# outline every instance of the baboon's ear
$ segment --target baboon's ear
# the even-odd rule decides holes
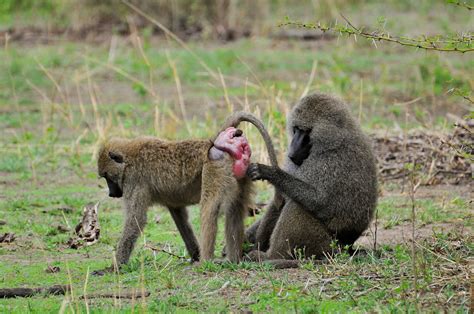
[[[113,152],[109,152],[109,157],[113,160],[118,163],[122,163],[124,162],[124,158],[123,157],[120,153]]]

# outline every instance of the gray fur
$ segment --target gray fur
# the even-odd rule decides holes
[[[313,94],[300,100],[293,109],[288,119],[287,130],[290,137],[295,126],[301,128],[310,130],[311,151],[300,167],[296,165],[287,157],[283,169],[259,164],[251,164],[246,174],[254,180],[266,180],[275,186],[276,190],[284,195],[284,201],[277,202],[273,201],[264,217],[247,231],[247,238],[255,241],[256,246],[260,251],[251,252],[250,258],[259,260],[272,259],[295,259],[295,251],[299,249],[308,257],[322,258],[324,254],[331,251],[331,242],[336,239],[340,245],[352,245],[367,227],[372,219],[377,200],[377,181],[375,159],[368,140],[341,100],[325,94]]]

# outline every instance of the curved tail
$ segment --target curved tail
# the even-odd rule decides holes
[[[261,121],[257,117],[250,113],[242,111],[239,111],[234,113],[226,119],[226,121],[223,126],[222,131],[229,127],[237,127],[241,122],[245,121],[250,123],[254,125],[259,131],[264,140],[268,153],[271,165],[277,167],[278,167],[278,163],[275,150],[271,139],[265,127]]]

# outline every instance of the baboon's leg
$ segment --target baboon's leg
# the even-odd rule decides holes
[[[200,248],[200,258],[204,261],[213,259],[214,255],[215,244],[218,224],[219,202],[214,199],[205,199],[201,206],[201,225]]]
[[[225,231],[227,258],[232,262],[238,263],[242,257],[242,248],[244,240],[244,221],[246,214],[246,210],[244,203],[242,203],[242,200],[238,199],[233,202],[230,206],[230,208],[226,208]]]
[[[303,209],[294,202],[289,202],[284,207],[270,239],[270,246],[265,255],[265,259],[290,259],[304,257],[311,257],[320,258],[324,257],[324,252],[331,252],[331,244],[332,238],[323,225],[307,211]]]
[[[227,153],[223,153],[220,159],[210,160],[204,164],[202,176],[201,211],[201,225],[200,248],[200,260],[208,260],[213,259],[218,225],[218,215],[221,205],[226,203],[230,204],[233,198],[230,196],[238,195],[235,184],[235,179],[232,173],[232,166],[233,160]]]
[[[266,212],[262,218],[258,228],[255,235],[255,248],[261,251],[267,251],[269,247],[270,243],[270,239],[273,232],[276,224],[280,216],[281,210],[272,202],[267,208]]]
[[[182,208],[169,208],[172,217],[185,244],[186,248],[188,252],[191,257],[192,261],[199,261],[199,245],[197,240],[195,236],[191,225],[188,219],[188,210],[184,207]]]
[[[271,236],[273,232],[275,226],[280,216],[281,211],[285,203],[285,201],[281,194],[277,192],[271,203],[268,205],[264,215],[261,219],[253,224],[246,232],[247,239],[251,242],[255,244],[254,248],[259,250],[264,251],[268,250],[269,245]]]
[[[260,219],[254,222],[245,232],[245,237],[247,241],[253,244],[256,243],[256,237],[257,231],[262,221],[262,218],[260,218]]]
[[[119,266],[127,263],[129,259],[134,246],[137,239],[140,235],[144,228],[146,224],[147,216],[146,206],[139,204],[135,204],[138,202],[125,202],[125,206],[127,206],[125,214],[126,215],[122,235],[117,248],[116,257],[116,261]]]

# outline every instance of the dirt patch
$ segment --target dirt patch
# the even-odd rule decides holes
[[[472,199],[472,189],[471,185],[467,184],[463,185],[459,184],[458,185],[440,184],[435,186],[420,186],[417,190],[415,195],[417,199],[437,199],[439,200],[457,197],[460,197],[468,199]],[[408,197],[409,183],[410,182],[406,182],[405,185],[398,185],[395,189],[389,190],[385,190],[382,197]]]
[[[356,244],[364,248],[371,249],[374,247],[375,235],[376,234],[377,245],[393,245],[410,243],[412,238],[412,226],[410,222],[387,229],[378,227],[377,231],[374,224],[373,224],[366,233],[357,240]],[[419,226],[415,226],[415,239],[418,240],[433,237],[435,234],[440,233],[446,234],[452,232],[462,235],[469,235],[471,232],[469,227],[465,227],[461,222],[455,223],[438,223]]]
[[[412,134],[396,136],[372,136],[373,147],[376,154],[379,170],[380,177],[382,181],[396,180],[405,178],[413,172],[418,178],[415,180],[421,180],[422,185],[434,185],[442,183],[457,184],[471,183],[473,172],[472,157],[474,153],[474,120],[469,120],[464,123],[458,124],[452,134],[434,134],[418,132]],[[415,165],[415,169],[412,171],[413,165]]]

